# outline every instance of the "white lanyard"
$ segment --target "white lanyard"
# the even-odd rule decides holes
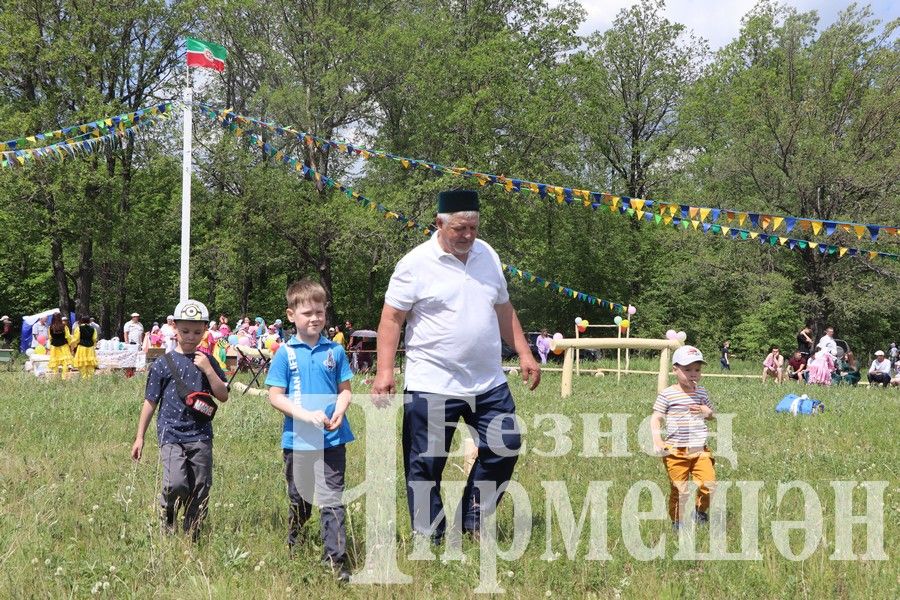
[[[287,347],[287,352],[289,367],[291,371],[291,388],[290,399],[296,404],[301,404],[301,381],[299,369],[294,348]]]

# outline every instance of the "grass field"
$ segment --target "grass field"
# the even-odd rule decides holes
[[[810,390],[828,406],[823,416],[794,418],[772,412],[777,399],[800,386],[709,378],[705,382],[719,413],[732,413],[736,467],[721,458],[717,464],[719,481],[759,481],[759,560],[679,560],[676,540],[666,520],[644,522],[640,531],[648,547],[665,535],[665,557],[644,561],[634,558],[624,543],[621,514],[628,489],[641,479],[655,482],[668,493],[662,461],[638,451],[637,426],[648,413],[655,395],[655,377],[632,375],[617,386],[614,377],[578,377],[573,398],[561,401],[559,373],[553,373],[533,392],[510,380],[520,416],[528,427],[526,452],[519,461],[514,478],[528,493],[534,518],[530,541],[521,559],[498,562],[498,579],[508,596],[526,598],[896,598],[900,589],[898,558],[900,527],[897,426],[900,421],[900,393],[896,390],[836,387]],[[160,535],[155,511],[161,471],[154,442],[148,441],[143,463],[135,464],[129,458],[145,377],[99,376],[90,381],[39,381],[25,373],[1,373],[0,381],[0,598],[53,597],[177,598],[472,597],[479,584],[479,547],[466,539],[462,561],[411,561],[402,472],[397,474],[400,569],[414,578],[411,585],[339,587],[319,568],[318,520],[311,521],[307,555],[290,560],[285,547],[286,506],[279,441],[281,419],[263,398],[233,395],[216,418],[214,483],[207,532],[199,544]],[[835,480],[887,482],[883,512],[885,560],[830,560],[835,548]],[[551,535],[551,551],[560,557],[544,561],[548,521],[542,481],[566,481],[577,520],[590,480],[610,482],[607,504],[607,560],[589,561],[586,532],[574,559],[569,559],[558,532]],[[773,542],[772,523],[804,518],[797,490],[776,501],[778,483],[805,481],[817,494],[823,509],[822,542],[805,561],[789,561]],[[628,414],[628,457],[583,457],[583,413]],[[549,422],[536,423],[536,417],[551,412],[570,417],[572,450],[559,457],[540,456],[553,448]],[[348,485],[361,482],[366,438],[361,408],[354,406],[349,413],[359,440],[348,449]],[[349,543],[357,569],[365,560],[365,504],[361,499],[349,504]],[[735,490],[728,497],[725,519],[731,551],[736,549],[742,502]],[[503,502],[498,516],[500,546],[509,544],[513,519],[511,502]],[[866,528],[853,528],[854,551],[858,556],[866,550]],[[446,480],[462,479],[457,458],[445,470]],[[791,534],[791,547],[798,553],[803,543],[803,531]],[[856,491],[854,513],[865,512],[864,492]],[[698,549],[705,549],[707,530],[698,531]],[[651,509],[647,494],[639,502],[641,511]],[[367,391],[362,381],[355,381],[355,392]],[[632,366],[654,369],[650,360]],[[601,428],[609,429],[609,418],[602,418]],[[753,372],[748,365],[735,371]]]

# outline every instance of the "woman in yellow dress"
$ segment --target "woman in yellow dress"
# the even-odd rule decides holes
[[[97,343],[97,333],[94,327],[90,326],[90,317],[82,316],[72,335],[72,343],[76,344],[76,348],[74,358],[74,366],[79,370],[82,379],[91,378],[98,365],[95,347]]]
[[[61,369],[63,378],[66,379],[69,375],[69,368],[72,364],[72,356],[69,344],[73,340],[68,326],[65,322],[64,318],[58,313],[54,315],[53,320],[49,328],[50,346],[48,369],[48,375],[54,375]]]

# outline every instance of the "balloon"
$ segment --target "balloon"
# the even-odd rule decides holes
[[[39,345],[34,348],[34,350],[33,354],[42,355],[46,354],[47,353],[47,349],[43,345]]]
[[[553,334],[552,339],[555,340],[560,340],[564,339],[564,337],[562,333],[557,332]]]
[[[38,344],[42,345],[42,346],[46,344],[47,340],[46,336],[42,334],[41,334],[37,336],[36,340]]]
[[[633,305],[629,305],[627,311],[629,315],[633,315],[636,313],[637,309]]]
[[[575,323],[576,325],[580,325],[582,322],[582,318],[580,317],[576,317],[575,319]]]
[[[616,316],[614,319],[614,323],[617,325],[621,325],[623,321],[622,317],[620,316]]]
[[[677,334],[674,330],[670,329],[671,330],[667,330],[665,335],[666,339],[671,340],[676,340],[677,338]]]
[[[681,331],[676,334],[676,338],[677,340],[682,342],[686,341],[687,338],[687,334],[683,331]]]
[[[239,343],[239,339],[237,335],[231,334],[228,338],[228,343],[232,345],[236,345]]]
[[[264,347],[267,349],[271,349],[272,346],[275,340],[271,337],[266,337],[263,343],[264,343]]]
[[[277,352],[280,346],[280,344],[276,341],[271,344],[270,350],[273,355]]]
[[[585,327],[585,328],[589,326],[590,324],[588,320],[584,319],[583,318],[581,325]]]
[[[581,333],[585,333],[585,332],[587,328],[582,324],[577,327],[578,332]]]
[[[564,352],[563,348],[555,348],[551,351],[556,355],[559,355],[563,353]]]
[[[624,329],[628,329],[630,325],[630,321],[628,319],[624,319],[620,321],[620,326]]]

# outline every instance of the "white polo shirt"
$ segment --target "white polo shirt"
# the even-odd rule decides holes
[[[869,373],[882,373],[890,375],[890,361],[886,359],[883,359],[879,362],[877,359],[872,361],[869,371]]]
[[[501,366],[501,339],[495,306],[510,301],[500,259],[487,243],[476,239],[465,263],[442,249],[436,233],[427,241],[416,247],[399,261],[391,278],[385,298],[386,304],[407,313],[405,386],[407,390],[459,396],[474,396],[488,391],[507,381]]]
[[[140,322],[136,322],[129,320],[123,327],[123,332],[125,335],[125,343],[138,344],[142,343],[142,338],[144,331],[144,327]]]

